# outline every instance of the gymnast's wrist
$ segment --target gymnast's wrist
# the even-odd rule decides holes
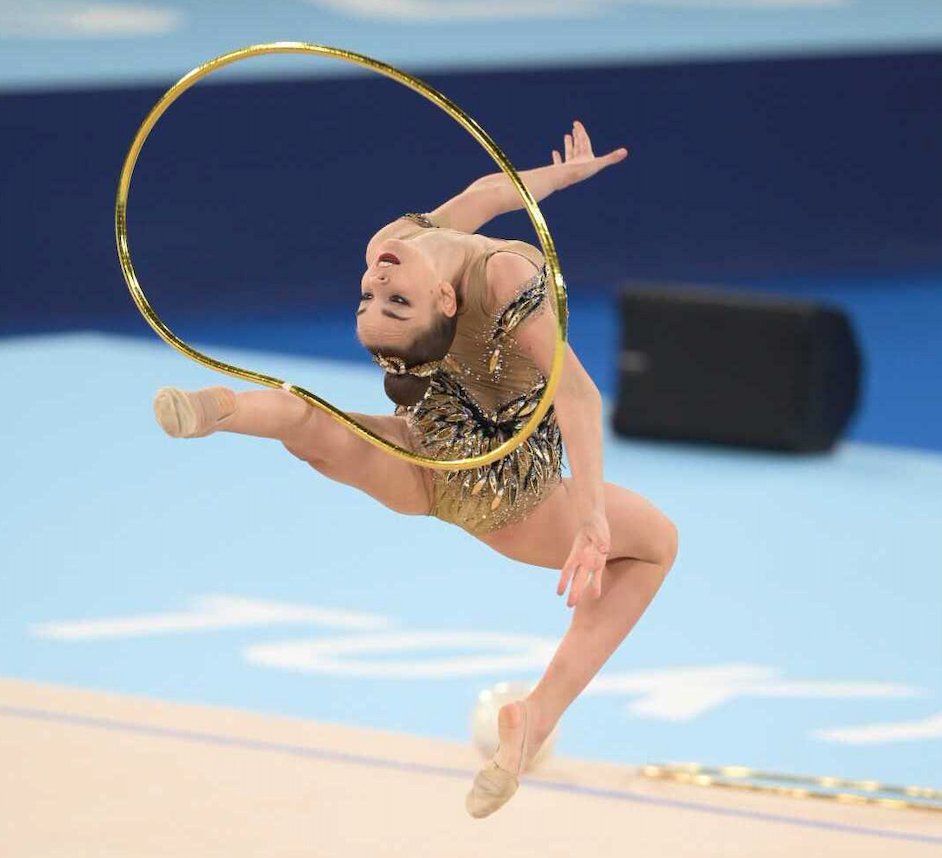
[[[605,517],[604,489],[601,483],[596,486],[585,486],[573,485],[573,503],[577,520],[582,524],[590,523],[600,517]]]
[[[554,180],[554,190],[561,190],[579,182],[582,178],[577,169],[578,165],[567,162],[552,165]]]

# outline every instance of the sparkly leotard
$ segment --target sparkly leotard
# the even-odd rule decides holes
[[[488,452],[518,432],[537,405],[547,381],[535,364],[518,348],[513,331],[528,318],[553,304],[546,297],[547,274],[542,255],[535,247],[520,241],[506,241],[498,248],[481,254],[472,261],[452,347],[422,400],[411,408],[401,409],[409,421],[416,450],[435,459],[463,458]],[[560,481],[563,445],[552,406],[528,439],[509,454],[486,467],[457,471],[432,471],[432,500],[430,515],[458,525],[477,536],[520,520],[540,504]],[[535,272],[512,300],[496,310],[486,307],[486,262],[495,252],[513,252],[533,262]],[[436,227],[425,215],[405,215],[421,229]]]

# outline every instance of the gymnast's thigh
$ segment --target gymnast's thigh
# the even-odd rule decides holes
[[[428,470],[395,457],[361,438],[325,414],[318,413],[305,429],[310,439],[299,438],[283,442],[287,449],[329,478],[360,490],[397,512],[419,515],[428,514],[431,504],[431,479]],[[405,418],[393,415],[368,415],[351,413],[352,418],[381,437],[407,449],[414,448]]]
[[[483,541],[502,554],[524,563],[558,569],[565,563],[580,523],[570,496],[572,480],[564,478],[559,486],[523,520],[481,537]],[[609,559],[633,558],[658,563],[665,562],[676,553],[676,528],[667,516],[642,495],[611,483],[604,483],[606,513],[611,537]]]

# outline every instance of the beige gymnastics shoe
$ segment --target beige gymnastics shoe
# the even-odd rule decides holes
[[[496,761],[497,754],[476,774],[471,788],[466,797],[465,805],[468,812],[473,818],[483,818],[495,812],[512,798],[519,786],[519,774],[526,756],[528,738],[529,712],[526,701],[518,701],[524,709],[523,735],[518,763],[514,772],[500,766]]]
[[[171,387],[165,387],[158,390],[153,402],[154,413],[157,421],[169,436],[182,438],[203,437],[214,432],[220,421],[234,413],[236,405],[235,394],[230,388],[218,386],[190,392]]]

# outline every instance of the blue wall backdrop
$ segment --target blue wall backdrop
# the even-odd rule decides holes
[[[631,277],[716,281],[826,273],[936,271],[942,268],[942,104],[942,52],[680,63],[660,65],[434,74],[427,78],[481,121],[520,169],[546,163],[573,117],[585,121],[600,151],[626,144],[633,154],[623,165],[545,202],[569,280],[583,291],[607,292]],[[494,166],[467,134],[416,95],[382,78],[355,77],[204,83],[173,106],[144,148],[132,188],[129,224],[139,276],[163,312],[231,309],[251,311],[276,298],[280,306],[350,306],[369,233],[403,210],[425,210]],[[122,159],[138,124],[165,86],[74,92],[13,92],[0,96],[0,154],[4,170],[3,332],[133,317],[116,262],[112,233],[113,194]],[[531,235],[520,214],[493,224],[492,234]]]

